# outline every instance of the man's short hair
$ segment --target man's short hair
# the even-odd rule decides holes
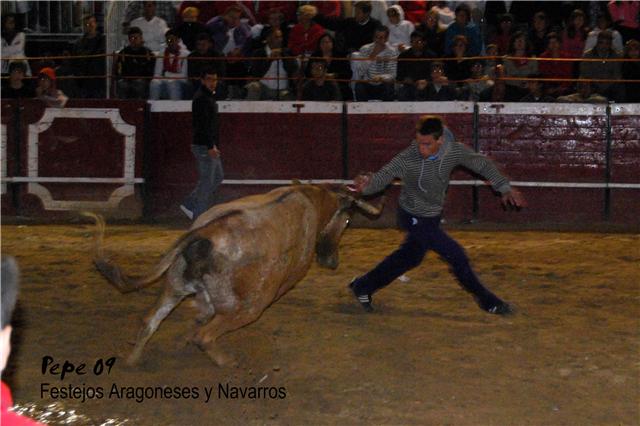
[[[22,61],[13,61],[9,63],[8,72],[10,74],[14,71],[18,70],[22,70],[23,73],[26,73],[27,69],[26,64]]]
[[[320,57],[312,57],[309,61],[308,67],[311,69],[312,65],[318,63],[318,64],[322,64],[326,69],[328,65],[328,64],[326,60],[324,58]]]
[[[201,78],[205,78],[208,75],[218,75],[218,70],[216,66],[212,65],[208,65],[201,70],[200,75]]]
[[[423,40],[425,40],[425,35],[423,32],[416,30],[414,30],[410,35],[410,39],[419,38]]]
[[[3,329],[11,323],[11,318],[16,304],[18,289],[19,272],[17,264],[14,258],[9,256],[2,256],[1,263],[1,300],[1,328]]]
[[[176,30],[172,28],[168,29],[164,34],[165,38],[169,36],[173,36],[179,38],[181,38],[180,37]]]
[[[385,32],[388,36],[390,32],[390,31],[388,27],[383,25],[380,25],[375,28],[375,32]]]
[[[137,34],[143,34],[141,29],[140,28],[136,26],[133,26],[128,29],[127,34],[129,36]]]
[[[462,3],[463,4],[459,4],[455,9],[455,15],[456,15],[460,12],[465,12],[468,20],[469,19],[471,18],[471,11],[470,7],[466,4]]]
[[[357,1],[354,6],[355,8],[359,9],[364,13],[366,14],[370,14],[372,10],[372,5],[370,1]]]
[[[435,138],[438,139],[442,136],[444,127],[442,119],[438,116],[432,115],[422,115],[418,120],[416,126],[416,131],[423,135],[431,135]]]

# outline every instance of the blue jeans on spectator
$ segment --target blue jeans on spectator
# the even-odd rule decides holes
[[[173,100],[182,100],[184,97],[186,82],[181,80],[171,80],[157,79],[157,78],[151,80],[149,88],[149,99],[152,100],[166,99]]]
[[[373,84],[361,82],[357,82],[355,88],[356,101],[361,102],[372,100],[393,101],[395,96],[395,88],[393,82],[386,82],[378,84]]]
[[[216,202],[216,192],[224,177],[221,158],[213,158],[209,155],[207,146],[201,145],[191,145],[191,149],[197,163],[198,175],[198,181],[195,188],[183,203],[183,205],[193,212],[193,220],[201,214],[208,210]]]

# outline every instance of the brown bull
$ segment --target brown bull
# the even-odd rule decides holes
[[[216,340],[222,335],[256,321],[264,310],[289,290],[307,274],[315,255],[319,265],[335,269],[338,265],[338,246],[340,238],[349,221],[350,209],[354,204],[372,214],[379,214],[379,210],[348,195],[334,192],[323,186],[313,185],[295,185],[278,188],[268,193],[246,197],[214,207],[199,217],[188,232],[175,242],[151,273],[141,278],[128,277],[104,257],[102,245],[105,225],[101,217],[91,214],[97,224],[95,264],[101,273],[119,290],[124,293],[140,289],[166,276],[166,286],[156,305],[145,318],[129,362],[134,363],[138,360],[146,343],[162,321],[186,296],[195,295],[200,314],[198,318],[199,326],[192,340],[220,366],[232,361],[216,345]]]

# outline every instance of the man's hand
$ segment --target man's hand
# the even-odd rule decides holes
[[[502,204],[507,208],[512,207],[517,209],[522,208],[527,206],[527,203],[523,195],[516,189],[512,188],[511,191],[506,193],[502,195],[501,200]]]
[[[367,173],[369,174],[361,174],[355,177],[354,179],[354,183],[355,184],[347,186],[349,187],[347,188],[353,192],[360,193],[365,189],[363,188],[367,187],[370,182],[372,178],[372,173]]]
[[[219,149],[215,146],[212,147],[214,148],[209,149],[208,152],[209,156],[213,158],[219,158],[221,153]]]
[[[417,90],[425,90],[428,84],[427,80],[423,79],[416,81],[415,86]]]

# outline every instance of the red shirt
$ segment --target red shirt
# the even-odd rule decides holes
[[[3,426],[36,426],[38,425],[43,426],[42,424],[28,417],[22,416],[14,412],[9,410],[13,406],[13,402],[11,392],[8,386],[3,382],[1,383],[0,400],[0,424]]]
[[[313,53],[318,47],[318,40],[325,32],[324,28],[318,24],[312,24],[308,30],[305,30],[303,26],[299,24],[296,24],[289,33],[288,46],[294,55],[299,55],[305,53]]]

